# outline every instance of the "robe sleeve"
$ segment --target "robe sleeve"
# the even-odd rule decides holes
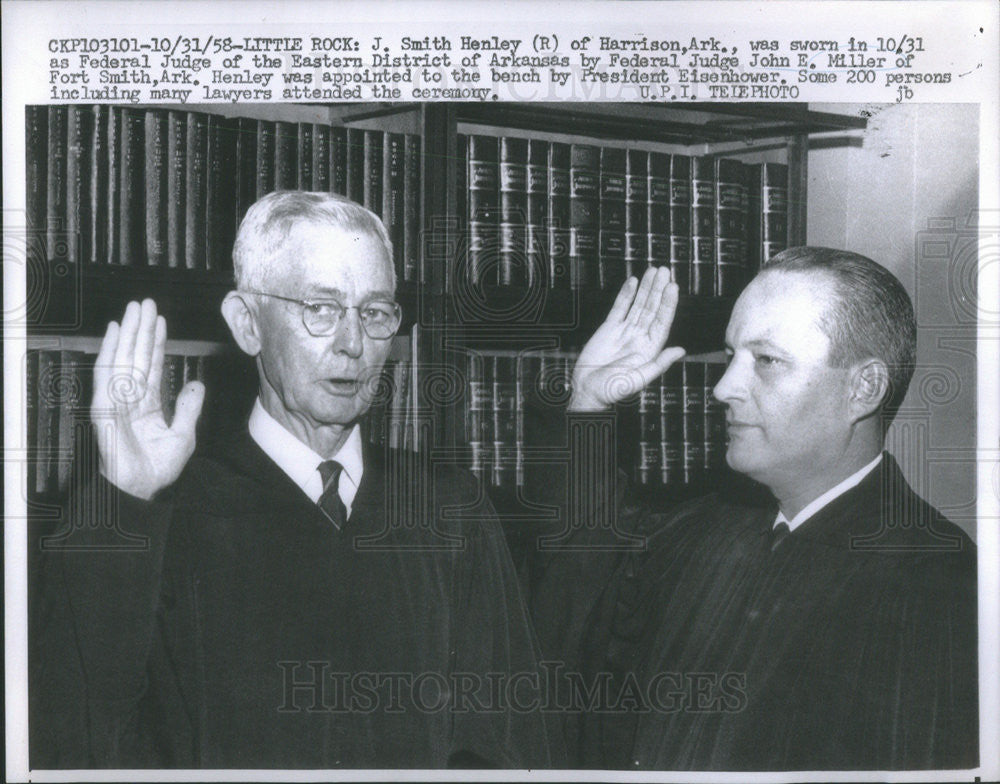
[[[157,620],[165,546],[171,511],[169,493],[149,503],[121,492],[96,474],[71,495],[66,511],[68,523],[59,531],[38,537],[34,543],[40,550],[37,592],[32,609],[30,702],[33,766],[59,768],[159,766],[162,762],[154,742],[141,730],[148,708],[149,670],[164,665],[163,647]]]

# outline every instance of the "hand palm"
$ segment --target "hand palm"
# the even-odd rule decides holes
[[[91,415],[96,428],[102,473],[119,488],[135,496],[147,499],[177,479],[195,449],[195,425],[205,390],[199,381],[189,384],[179,396],[174,421],[168,426],[164,415],[160,393],[166,333],[165,321],[156,315],[155,305],[148,299],[139,309],[129,305],[120,327],[114,323],[110,324],[95,365],[93,401]]]
[[[668,269],[648,269],[639,285],[632,278],[623,286],[607,318],[583,348],[573,373],[573,399],[570,406],[572,410],[588,410],[603,409],[636,393],[658,376],[685,353],[681,348],[663,349],[676,309],[678,294],[676,285],[671,283]]]

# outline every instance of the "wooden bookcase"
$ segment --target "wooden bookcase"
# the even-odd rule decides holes
[[[803,104],[693,104],[689,105],[528,103],[431,103],[423,104],[368,104],[235,106],[195,105],[184,109],[224,116],[323,123],[420,135],[421,266],[425,282],[400,281],[398,298],[405,314],[401,334],[420,325],[413,349],[417,366],[461,368],[466,352],[494,348],[579,347],[605,316],[616,291],[551,289],[539,292],[486,286],[481,293],[493,314],[471,316],[462,310],[462,298],[444,287],[449,265],[456,263],[462,245],[459,134],[526,135],[592,144],[631,145],[692,155],[714,155],[785,162],[789,170],[788,245],[805,243],[809,135],[863,128],[865,119],[811,111]],[[29,347],[48,346],[53,336],[96,348],[107,321],[119,318],[128,300],[152,296],[167,319],[172,340],[207,342],[206,354],[230,342],[218,305],[233,284],[230,270],[200,270],[144,266],[81,265],[71,270],[45,263],[29,265],[29,287],[47,292],[29,327]],[[733,299],[684,296],[681,300],[671,342],[685,346],[692,355],[720,350]],[[428,403],[418,385],[418,406],[431,413],[433,443],[462,458],[463,399]],[[504,317],[533,295],[540,303],[529,316],[511,320]]]

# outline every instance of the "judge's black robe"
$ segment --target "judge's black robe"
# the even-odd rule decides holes
[[[497,519],[470,474],[448,467],[422,472],[409,456],[365,448],[365,471],[347,524],[340,532],[244,431],[234,442],[199,449],[177,482],[150,503],[128,496],[98,478],[73,499],[73,529],[46,544],[39,596],[32,600],[31,759],[32,767],[149,767],[306,768],[490,766],[560,767],[562,744],[539,711],[512,711],[505,687],[519,674],[519,700],[530,705],[531,673],[537,673],[537,648]],[[99,498],[117,508],[112,526],[93,525]],[[145,537],[139,549],[120,549],[138,540],[126,536]]]
[[[576,751],[583,766],[634,769],[778,770],[968,768],[978,765],[976,549],[968,537],[912,492],[892,457],[884,455],[882,464],[854,488],[840,496],[775,545],[771,534],[777,508],[751,493],[720,492],[684,505],[667,514],[634,513],[622,525],[650,533],[647,551],[626,555],[590,617],[579,655],[589,679],[609,672],[611,711],[585,713]]]

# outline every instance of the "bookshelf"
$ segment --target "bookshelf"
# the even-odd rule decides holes
[[[431,440],[471,466],[473,460],[466,425],[468,358],[515,357],[529,351],[573,352],[605,317],[618,285],[561,286],[543,278],[540,285],[467,279],[470,248],[468,139],[523,139],[591,154],[613,149],[606,157],[634,167],[630,151],[660,154],[661,160],[734,158],[744,162],[777,162],[787,170],[787,245],[805,243],[809,135],[864,127],[865,119],[810,111],[804,104],[706,104],[702,105],[437,103],[433,104],[365,104],[104,108],[91,116],[66,108],[39,107],[27,120],[29,229],[46,238],[29,267],[29,291],[45,292],[32,316],[28,348],[40,351],[55,337],[63,350],[94,354],[107,321],[119,318],[127,301],[152,296],[165,316],[178,354],[232,355],[219,304],[233,282],[221,244],[230,244],[238,219],[255,198],[278,186],[342,190],[386,217],[391,235],[404,250],[395,258],[404,320],[390,373],[395,385],[406,384],[402,399],[381,401],[384,409],[397,418],[415,410],[432,412]],[[717,355],[736,290],[682,294],[671,340],[711,362]],[[109,218],[101,209],[119,218],[112,242],[131,242],[130,264],[80,257],[97,246],[73,241]],[[87,146],[117,116],[118,152]],[[429,394],[426,382],[441,381],[441,372],[452,373],[453,394]],[[599,241],[589,247],[577,237],[575,263],[590,263],[589,254],[605,252]],[[252,385],[252,368],[245,363],[229,380]],[[153,249],[166,258],[159,266],[141,263]],[[340,138],[345,171],[337,171],[335,140]],[[82,218],[73,208],[90,198],[94,208]],[[601,164],[589,163],[591,175],[601,177]],[[388,153],[399,143],[400,164]],[[504,463],[498,475],[515,476]]]

